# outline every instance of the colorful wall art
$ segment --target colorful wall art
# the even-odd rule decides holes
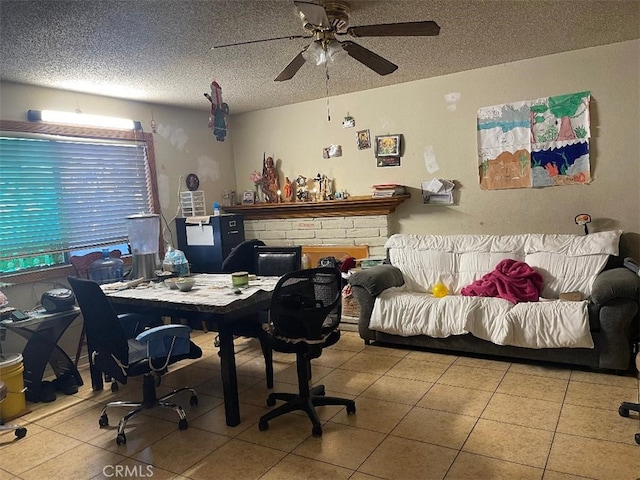
[[[585,184],[591,182],[589,152],[590,122],[589,111],[590,91],[582,92],[480,108],[477,119],[479,175],[481,190],[540,187],[576,184]]]

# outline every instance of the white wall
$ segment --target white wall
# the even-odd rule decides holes
[[[415,233],[581,233],[582,229],[574,224],[574,216],[588,212],[594,220],[590,227],[594,231],[617,228],[633,233],[624,236],[623,246],[626,254],[639,258],[640,247],[640,40],[616,44],[570,52],[336,97],[330,97],[331,122],[327,121],[326,100],[320,100],[232,116],[234,159],[239,190],[252,189],[248,172],[262,167],[263,151],[277,159],[282,177],[313,176],[319,172],[334,178],[337,190],[345,189],[353,195],[369,195],[372,183],[395,182],[409,186],[413,197],[401,205],[392,217],[392,232]],[[591,184],[548,188],[481,191],[478,183],[476,141],[476,114],[479,107],[574,92],[591,90],[591,167],[593,180]],[[401,167],[376,168],[373,150],[357,150],[354,132],[368,128],[372,135],[402,133],[405,147]],[[420,182],[435,177],[454,179],[460,185],[458,205],[450,207],[423,206],[419,193]],[[432,147],[440,170],[429,174],[422,155],[427,147]],[[343,157],[322,159],[322,149],[331,144],[342,144]],[[341,122],[348,113],[355,118],[356,128],[343,130]],[[453,109],[444,96],[454,92],[462,96]],[[348,60],[338,68],[348,68]]]

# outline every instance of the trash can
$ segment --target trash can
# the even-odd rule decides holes
[[[18,354],[0,354],[0,380],[5,382],[7,389],[7,394],[5,399],[0,402],[0,422],[17,416],[26,410],[26,404],[24,383],[23,376],[24,368],[22,355]]]

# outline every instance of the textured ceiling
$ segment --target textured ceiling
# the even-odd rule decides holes
[[[305,39],[289,39],[210,50],[215,45],[305,33],[291,0],[237,0],[215,1],[176,0],[144,0],[24,1],[0,0],[0,72],[3,80],[163,104],[208,110],[209,104],[203,95],[214,78],[222,86],[224,100],[229,106],[232,114],[322,98],[327,95],[324,70],[306,63],[292,80],[274,83],[274,78],[310,41]],[[398,65],[398,71],[381,77],[348,56],[329,70],[328,94],[336,95],[572,50],[640,38],[640,0],[490,0],[407,1],[351,0],[350,26],[434,19],[442,29],[438,37],[360,38],[353,40]]]

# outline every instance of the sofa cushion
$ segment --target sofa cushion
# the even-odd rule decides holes
[[[592,285],[597,275],[603,268],[607,261],[608,255],[589,255],[572,257],[561,254],[539,252],[525,256],[525,262],[538,271],[542,276],[544,281],[543,285],[542,298],[557,299],[561,293],[574,292],[580,292],[584,299],[591,294]]]
[[[609,231],[595,233],[583,236],[573,235],[552,235],[530,234],[527,242],[525,262],[540,272],[544,280],[544,286],[542,294],[543,298],[558,298],[561,293],[570,292],[580,292],[584,297],[588,297],[591,293],[593,283],[596,277],[603,269],[610,255],[618,255],[618,248],[621,231]]]
[[[518,261],[524,261],[524,256],[515,253],[499,252],[469,252],[459,254],[458,284],[453,292],[459,294],[462,289],[467,286],[478,280],[491,271],[502,261],[506,259],[510,259]]]
[[[398,249],[394,251],[392,264],[401,270],[408,288],[413,291],[420,292],[430,292],[433,287],[436,283],[443,282],[451,291],[455,290],[458,283],[458,254],[450,252],[437,250],[411,249]]]

